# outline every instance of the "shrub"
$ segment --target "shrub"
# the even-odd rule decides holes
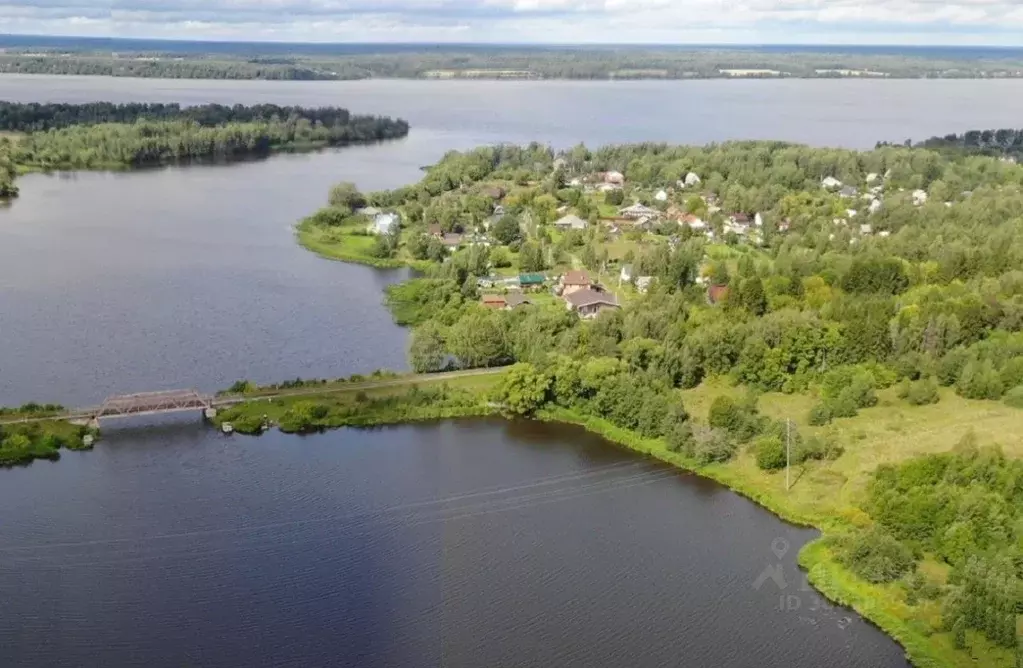
[[[754,446],[756,459],[758,467],[763,470],[777,470],[786,466],[786,451],[784,443],[777,436],[766,436],[757,439]]]
[[[940,399],[937,382],[932,378],[928,378],[912,382],[905,397],[909,403],[916,406],[937,403]]]
[[[814,405],[809,412],[808,421],[811,426],[823,426],[829,424],[832,420],[832,413],[827,403],[821,402]]]
[[[858,575],[869,582],[876,584],[890,582],[901,578],[913,570],[915,564],[913,555],[909,548],[881,529],[875,528],[847,537],[842,543],[842,547],[838,552],[840,560]]]
[[[974,360],[966,364],[963,368],[956,385],[957,392],[962,396],[971,399],[990,399],[995,400],[1000,398],[1004,390],[1001,379],[991,362],[987,360],[983,361]]]
[[[708,421],[711,427],[725,430],[733,438],[741,443],[747,442],[759,433],[763,427],[764,420],[757,411],[755,396],[750,395],[741,404],[728,396],[720,396],[715,399],[710,408]]]
[[[858,407],[853,394],[844,392],[827,405],[833,418],[850,417],[855,417],[858,413]]]
[[[1006,393],[1003,400],[1006,405],[1016,408],[1023,408],[1023,385],[1012,388]]]

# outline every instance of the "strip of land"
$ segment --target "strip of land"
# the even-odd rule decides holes
[[[640,46],[530,46],[430,45],[420,48],[390,45],[361,45],[356,50],[345,45],[239,45],[235,50],[221,44],[214,50],[200,42],[162,46],[160,42],[123,44],[114,51],[99,49],[89,41],[64,40],[61,44],[25,42],[24,38],[0,53],[0,73],[88,75],[201,79],[342,80],[377,78],[526,80],[531,79],[627,80],[639,79],[786,78],[1011,78],[1023,76],[1023,57],[1018,50],[991,50],[921,49],[870,49],[784,47],[760,48]]]

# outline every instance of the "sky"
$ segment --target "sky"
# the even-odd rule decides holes
[[[871,44],[1023,46],[1023,0],[378,0],[0,0],[0,33],[17,34],[245,41],[323,42],[594,43],[719,44]]]

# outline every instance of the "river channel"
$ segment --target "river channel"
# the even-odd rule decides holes
[[[847,610],[829,608],[800,584],[794,553],[814,534],[791,526],[718,486],[639,459],[577,429],[500,421],[467,421],[366,431],[346,430],[303,438],[271,433],[259,438],[226,438],[188,420],[110,428],[96,450],[0,473],[0,666],[313,666],[905,666],[899,646]],[[96,402],[107,394],[184,387],[215,390],[241,378],[265,381],[404,368],[406,332],[393,324],[380,302],[383,287],[405,275],[319,259],[293,244],[291,225],[322,202],[331,183],[350,179],[367,191],[409,183],[446,151],[499,141],[596,144],[648,140],[702,143],[737,138],[773,138],[850,147],[981,127],[1012,127],[1023,114],[1023,89],[1009,81],[740,81],[603,83],[371,82],[327,83],[161,81],[70,77],[0,77],[0,99],[24,101],[150,101],[330,104],[407,118],[413,129],[404,141],[224,166],[200,166],[127,173],[32,175],[20,179],[22,197],[0,212],[0,406],[34,399],[75,405]]]

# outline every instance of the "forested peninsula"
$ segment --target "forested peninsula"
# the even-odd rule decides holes
[[[0,102],[0,197],[16,195],[15,173],[30,170],[131,168],[165,165],[195,160],[216,161],[260,157],[282,150],[307,150],[404,137],[408,132],[408,124],[400,119],[356,115],[337,107],[309,108],[271,105],[227,106],[214,104],[185,107],[175,104],[25,104]]]
[[[415,263],[424,275],[388,289],[387,300],[398,322],[413,326],[409,361],[417,372],[511,365],[491,383],[490,400],[510,414],[579,423],[631,447],[723,482],[789,519],[821,528],[825,535],[800,555],[815,585],[831,597],[854,607],[899,640],[916,666],[1019,666],[1023,656],[1017,625],[1023,602],[1023,168],[1011,159],[958,150],[886,145],[864,152],[767,142],[733,142],[700,148],[650,144],[556,151],[542,145],[503,146],[447,155],[416,184],[386,192],[361,193],[348,183],[333,189],[327,206],[299,225],[299,240],[323,255],[381,263]],[[299,406],[274,408],[290,430],[318,429],[349,421],[351,408],[309,400]],[[791,475],[783,473],[791,449]]]

